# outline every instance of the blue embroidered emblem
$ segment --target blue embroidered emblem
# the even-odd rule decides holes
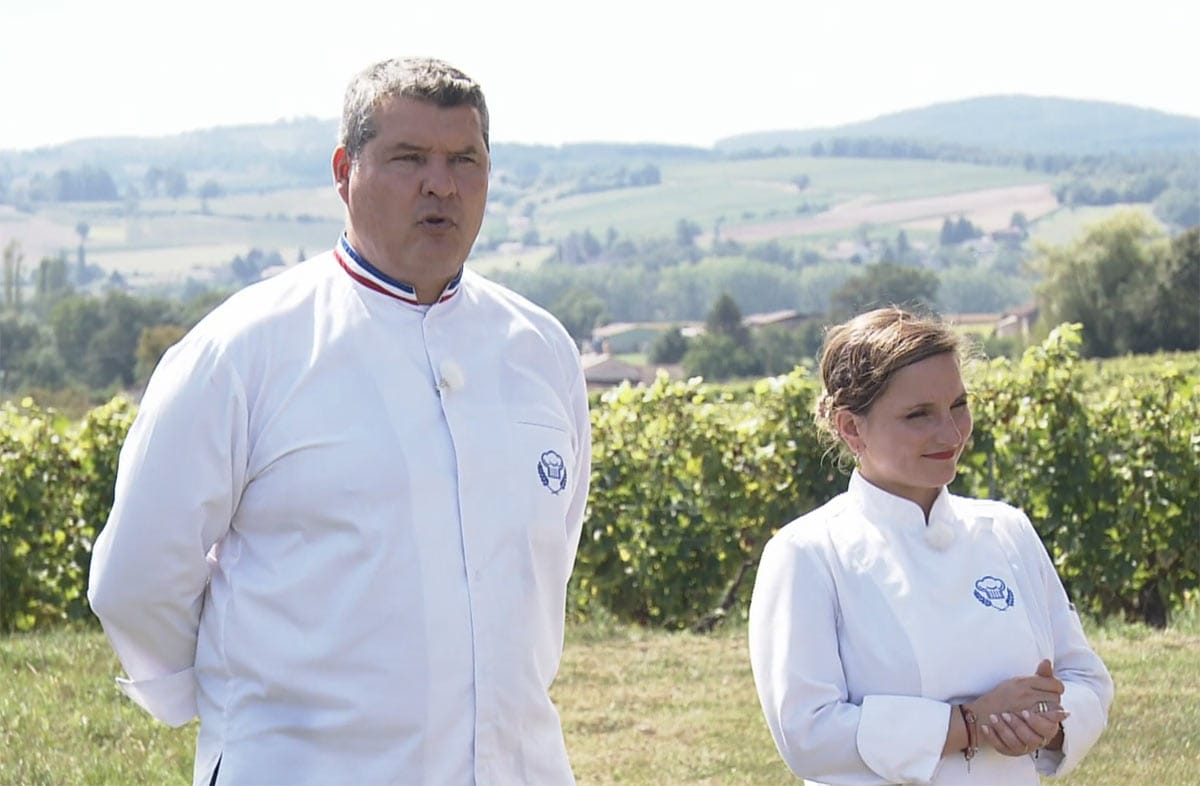
[[[537,468],[539,477],[543,486],[550,490],[551,494],[557,494],[565,489],[567,481],[567,472],[563,458],[556,451],[550,450],[541,454]]]
[[[987,607],[994,608],[999,611],[1004,611],[1014,606],[1014,592],[1008,588],[1003,580],[992,576],[984,576],[975,582],[974,595],[979,602]]]

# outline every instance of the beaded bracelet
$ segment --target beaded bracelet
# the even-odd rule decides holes
[[[967,745],[963,752],[967,765],[968,773],[970,770],[970,762],[979,750],[977,732],[977,719],[973,711],[969,709],[965,704],[959,704],[958,708],[963,718],[967,734]]]

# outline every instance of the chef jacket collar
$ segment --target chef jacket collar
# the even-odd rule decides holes
[[[951,503],[951,495],[943,485],[932,506],[928,523],[920,506],[914,502],[886,491],[871,483],[856,468],[851,475],[848,491],[851,498],[864,514],[875,526],[897,528],[907,536],[921,536],[930,547],[939,551],[948,548],[955,539],[961,525]]]
[[[419,303],[414,287],[391,277],[373,265],[349,243],[347,236],[343,231],[334,250],[335,257],[346,273],[358,283],[370,289],[410,305],[419,306],[427,305]],[[436,302],[440,303],[448,301],[457,293],[464,271],[460,269],[459,273],[448,283]]]

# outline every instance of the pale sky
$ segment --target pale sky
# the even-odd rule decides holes
[[[221,125],[266,122],[301,116],[337,117],[346,80],[370,61],[403,54],[433,55],[453,62],[481,83],[490,105],[493,141],[556,144],[585,141],[650,142],[705,145],[738,133],[838,125],[933,103],[982,95],[1014,93],[1112,101],[1200,117],[1200,4],[1190,0],[1007,0],[1001,3],[964,0],[690,0],[609,0],[585,4],[559,0],[341,0],[318,5],[295,0],[0,0],[0,149],[22,149],[93,136],[156,136]]]

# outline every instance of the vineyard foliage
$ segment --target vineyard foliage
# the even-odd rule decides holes
[[[1080,330],[1065,324],[1017,361],[982,362],[969,370],[976,427],[953,490],[1001,499],[1024,508],[1036,526],[1077,605],[1098,616],[1117,615],[1162,626],[1200,582],[1200,357],[1194,354],[1118,359],[1120,372],[1079,359]],[[650,385],[609,389],[593,405],[594,442],[592,491],[570,592],[568,613],[578,617],[596,613],[658,627],[706,629],[728,614],[743,615],[761,549],[775,529],[845,489],[846,479],[818,440],[810,412],[819,388],[809,371],[800,368],[790,374],[736,387],[660,378]],[[120,396],[72,424],[28,400],[0,405],[0,631],[24,630],[66,620],[90,618],[84,593],[92,544],[111,507],[117,454],[137,408]]]

